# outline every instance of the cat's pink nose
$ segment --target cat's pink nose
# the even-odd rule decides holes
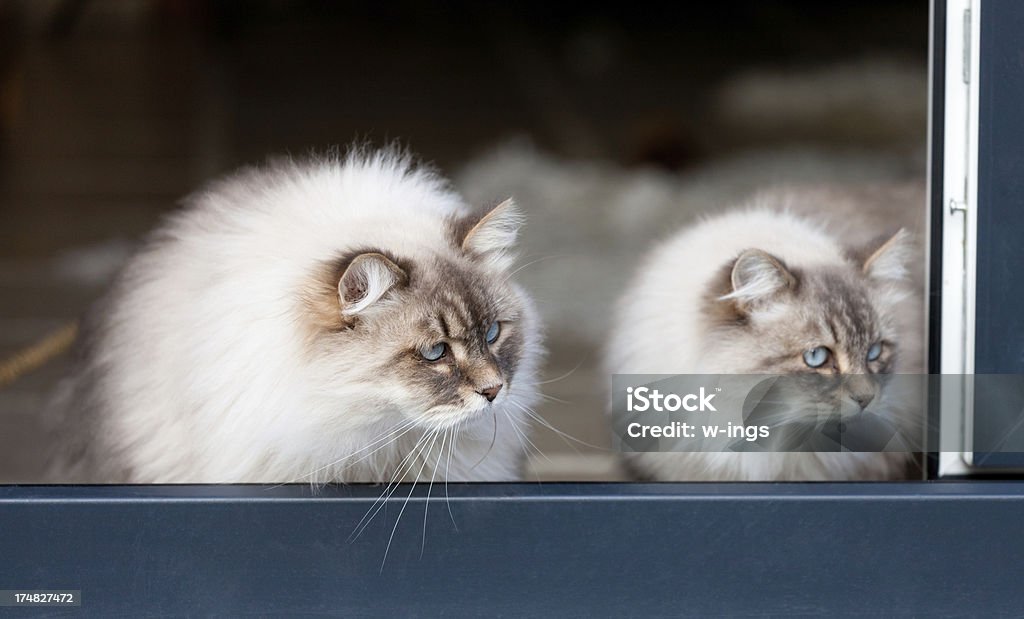
[[[864,393],[862,394],[851,394],[851,398],[862,410],[866,408],[870,402],[874,399],[874,393]]]
[[[489,402],[493,402],[496,397],[502,388],[504,384],[499,384],[487,387],[478,391],[478,393],[486,398]]]

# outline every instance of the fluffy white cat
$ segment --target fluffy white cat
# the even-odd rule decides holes
[[[513,480],[519,477],[528,408],[534,404],[542,338],[533,302],[509,277],[521,217],[510,200],[484,212],[473,211],[436,173],[414,166],[407,156],[385,151],[300,163],[285,161],[241,171],[206,187],[154,231],[85,320],[76,371],[60,387],[50,414],[58,433],[50,479],[54,482],[131,483],[392,481],[441,478],[456,480]]]

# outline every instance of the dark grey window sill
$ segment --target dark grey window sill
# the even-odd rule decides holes
[[[1024,482],[976,481],[857,484],[451,484],[449,516],[443,485],[434,484],[424,530],[425,486],[417,486],[397,528],[382,570],[385,548],[409,487],[404,485],[355,542],[348,538],[382,490],[372,486],[327,488],[314,497],[307,486],[0,487],[0,588],[82,590],[82,610],[105,615],[121,612],[268,614],[334,613],[403,616],[414,610],[422,614],[572,616],[787,613],[818,612],[941,614],[1020,611],[1024,604],[1019,569],[1024,552]]]

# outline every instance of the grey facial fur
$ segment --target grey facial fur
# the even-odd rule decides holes
[[[438,255],[429,260],[417,262],[390,252],[386,256],[403,271],[406,279],[386,296],[379,311],[370,312],[345,323],[336,321],[340,313],[336,301],[330,311],[330,318],[319,324],[319,337],[312,338],[314,354],[323,355],[343,354],[374,367],[373,375],[387,377],[403,384],[421,401],[440,408],[473,406],[484,389],[495,387],[507,388],[514,379],[523,352],[525,320],[519,298],[512,286],[467,259]],[[328,278],[320,289],[328,297],[334,297],[331,284],[355,257],[374,250],[360,249],[340,257],[324,270]],[[443,357],[435,361],[426,360],[419,351],[442,342],[446,348]],[[486,343],[486,331],[494,321],[501,327],[494,343]]]
[[[806,375],[810,377],[829,377],[829,380],[807,380],[802,398],[819,405],[837,403],[847,394],[855,401],[874,401],[883,385],[878,376],[891,373],[898,350],[898,335],[890,323],[890,292],[885,283],[875,281],[853,262],[845,267],[830,266],[791,268],[773,258],[778,269],[784,272],[786,284],[781,289],[762,299],[742,301],[726,297],[733,291],[733,262],[724,267],[703,297],[704,312],[709,328],[708,340],[719,347],[745,355],[736,360],[737,372],[770,375]],[[825,347],[829,352],[828,360],[821,367],[812,368],[803,360],[803,352],[817,347]],[[868,352],[875,343],[882,347],[878,359],[868,361]]]

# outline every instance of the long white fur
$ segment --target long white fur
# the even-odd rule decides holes
[[[308,360],[296,298],[315,267],[346,248],[373,247],[413,258],[454,250],[445,220],[470,214],[470,209],[439,175],[412,167],[407,158],[387,151],[290,168],[288,180],[269,182],[259,173],[222,182],[168,222],[159,234],[162,240],[134,258],[123,277],[94,366],[101,368],[103,410],[98,431],[111,446],[111,457],[125,458],[131,478],[90,480],[101,482],[169,483],[380,481],[412,479],[420,467],[451,480],[517,480],[523,448],[513,425],[527,427],[519,407],[534,405],[540,334],[530,331],[516,378],[495,402],[494,411],[448,431],[447,454],[426,451],[428,430],[408,423],[410,402],[400,386],[378,383],[361,368],[360,360]],[[373,295],[388,286],[386,273],[368,270]],[[530,318],[537,314],[529,298],[517,288]],[[439,457],[448,460],[447,465],[435,466]]]

